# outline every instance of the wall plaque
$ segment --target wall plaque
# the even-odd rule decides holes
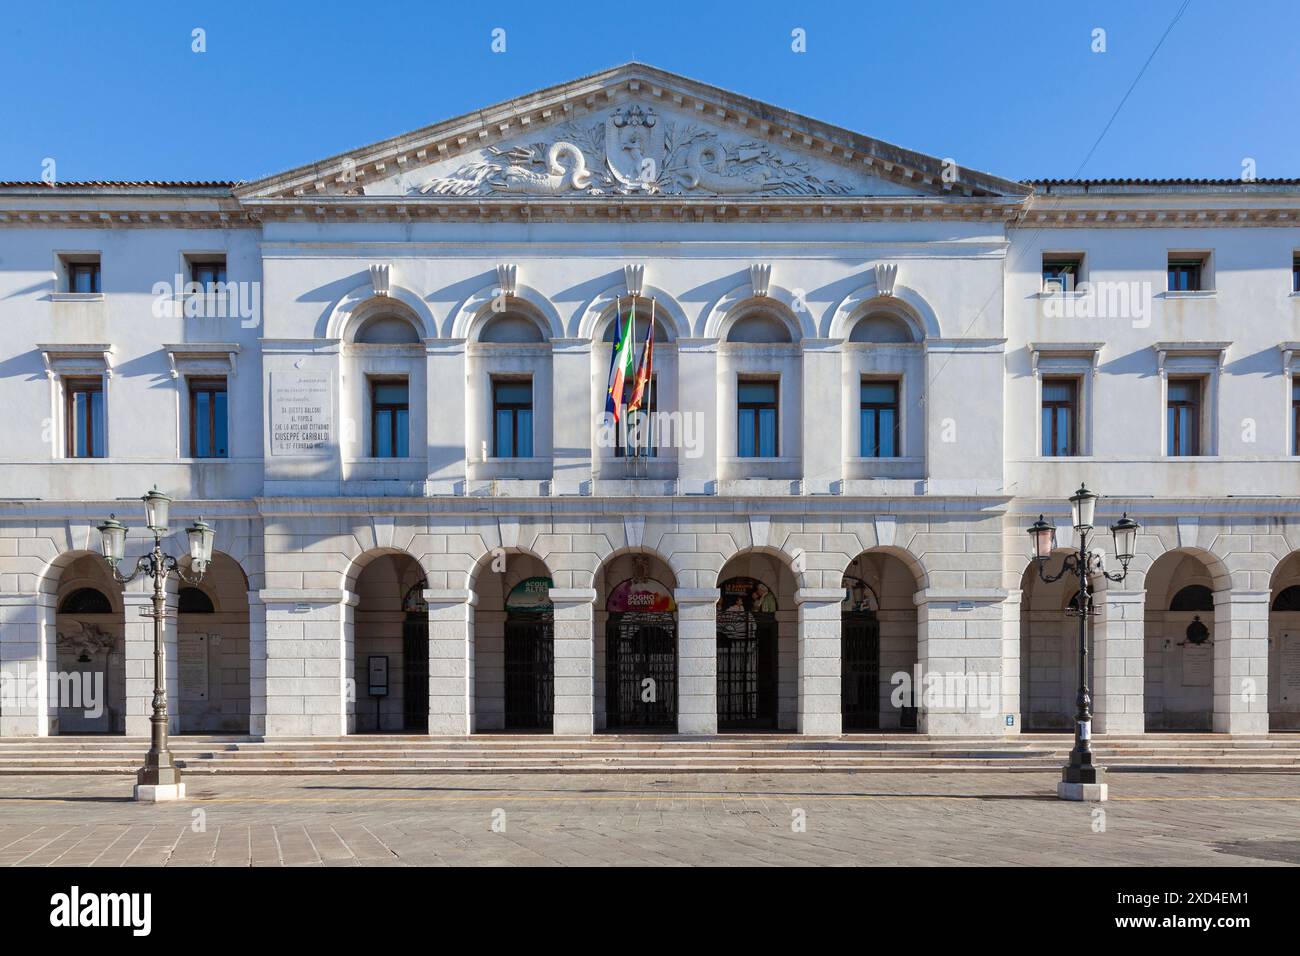
[[[333,422],[331,377],[323,372],[272,371],[270,405],[271,455],[317,455],[329,453],[335,441]]]
[[[1208,686],[1212,683],[1213,665],[1213,647],[1208,645],[1195,645],[1187,644],[1181,648],[1182,654],[1182,681],[1184,686]]]
[[[1279,655],[1279,681],[1282,693],[1288,697],[1293,694],[1300,693],[1300,632],[1285,632],[1282,636],[1282,642]]]
[[[209,646],[208,635],[185,632],[180,632],[177,637],[178,643],[178,665],[179,695],[182,700],[195,701],[207,701],[209,693]]]

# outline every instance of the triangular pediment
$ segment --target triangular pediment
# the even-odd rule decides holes
[[[738,199],[772,197],[885,197],[1020,198],[1029,192],[1025,186],[954,165],[635,62],[528,95],[319,162],[237,187],[236,194],[245,200],[308,199],[361,196],[391,200],[451,202],[484,199],[597,199],[605,197]]]

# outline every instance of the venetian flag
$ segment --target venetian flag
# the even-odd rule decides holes
[[[633,301],[629,322],[625,327],[621,323],[621,317],[616,313],[616,341],[611,363],[607,392],[606,412],[612,415],[615,422],[619,421],[620,417],[625,382],[633,370],[633,331],[635,323],[635,301]]]
[[[654,308],[652,300],[652,315],[648,324],[646,337],[640,361],[637,368],[633,385],[633,393],[626,408],[628,413],[642,409],[648,401],[648,396],[652,374],[653,351]]]

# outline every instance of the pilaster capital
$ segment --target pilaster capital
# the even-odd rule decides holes
[[[427,604],[451,605],[460,604],[467,604],[471,606],[476,606],[478,602],[478,594],[471,589],[424,589],[422,595]]]
[[[839,604],[844,601],[846,594],[844,587],[838,588],[801,588],[795,591],[794,600],[797,605],[808,603],[827,604],[831,603]]]
[[[553,604],[594,604],[597,598],[597,591],[592,588],[553,588],[549,589],[548,594]]]
[[[721,597],[721,591],[717,588],[678,588],[673,591],[674,600],[678,605],[687,604],[715,604]]]

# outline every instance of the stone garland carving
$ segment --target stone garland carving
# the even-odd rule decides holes
[[[664,121],[653,112],[634,105],[612,112],[604,122],[583,126],[570,122],[559,128],[557,140],[505,149],[490,146],[481,160],[465,164],[448,176],[433,178],[419,188],[419,193],[452,196],[482,196],[499,194],[550,195],[842,195],[851,191],[847,184],[815,176],[804,161],[783,155],[763,141],[725,142],[716,132],[690,124]]]

